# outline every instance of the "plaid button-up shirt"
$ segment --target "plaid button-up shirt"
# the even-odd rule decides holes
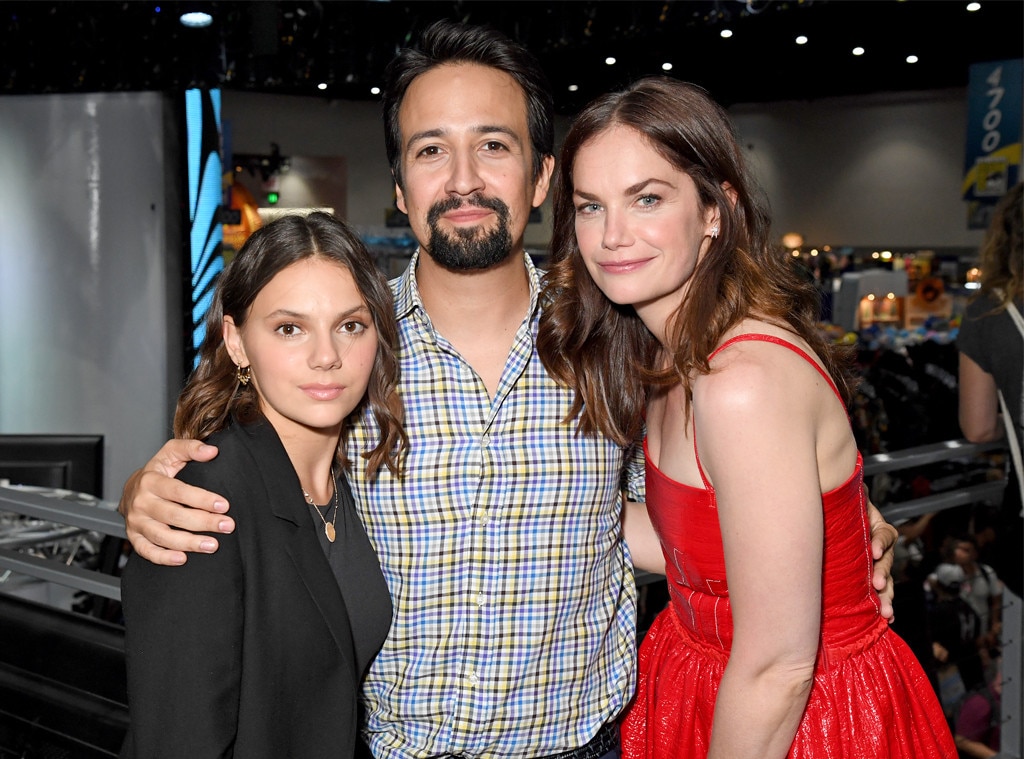
[[[535,350],[540,277],[526,255],[531,287],[531,311],[518,330],[494,399],[469,364],[432,328],[416,287],[417,252],[405,273],[392,283],[400,332],[401,388],[410,443],[404,480],[383,469],[375,482],[367,482],[355,454],[368,449],[378,433],[368,415],[350,431],[348,445],[355,467],[350,480],[362,519],[377,550],[394,601],[395,615],[390,634],[363,684],[368,738],[375,757],[402,759],[450,754],[477,757],[539,756],[581,746],[627,704],[634,684],[635,632],[635,586],[630,558],[620,535],[621,491],[643,500],[643,462],[638,446],[627,450],[603,438],[576,436],[574,423],[563,423],[573,395],[549,379]]]

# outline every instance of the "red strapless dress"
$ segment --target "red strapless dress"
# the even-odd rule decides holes
[[[880,613],[878,598],[871,585],[870,535],[862,486],[862,462],[859,454],[855,470],[845,484],[824,495],[824,551],[821,640],[811,694],[788,756],[845,759],[891,758],[922,759],[956,759],[957,753],[940,705],[925,673],[907,645],[891,631]],[[732,619],[714,489],[690,487],[667,478],[648,459],[646,469],[647,505],[666,557],[670,604],[653,622],[640,648],[637,694],[621,725],[623,759],[694,759],[707,756],[717,693],[732,643]],[[792,344],[770,339],[795,351],[818,368],[818,364]],[[762,339],[769,336],[742,335],[742,339]]]

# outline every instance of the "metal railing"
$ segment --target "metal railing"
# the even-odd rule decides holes
[[[25,552],[26,547],[48,541],[73,540],[83,532],[124,538],[125,534],[123,522],[113,503],[95,500],[83,501],[62,497],[59,491],[44,494],[38,489],[0,487],[0,512],[18,514],[35,521],[29,528],[0,530],[0,568],[59,584],[114,600],[120,600],[119,578],[71,564],[72,555],[61,562]],[[1006,759],[1022,759],[1022,705],[1024,701],[1021,642],[1024,623],[1021,600],[1007,591],[1004,596],[1002,647],[1003,652],[1002,745],[1000,756]],[[1004,447],[999,443],[975,444],[962,440],[950,440],[889,453],[875,454],[864,458],[865,479],[885,473],[918,468],[955,459],[966,459],[997,451]],[[1006,479],[961,486],[943,492],[896,503],[878,504],[879,509],[888,521],[892,522],[974,503],[1000,502]],[[662,579],[658,574],[638,573],[638,585]]]
[[[120,601],[120,578],[74,564],[82,536],[90,533],[125,538],[124,523],[114,504],[67,491],[12,487],[0,487],[0,512],[19,515],[21,519],[5,523],[0,531],[0,568],[113,600]],[[42,549],[33,552],[29,548]]]

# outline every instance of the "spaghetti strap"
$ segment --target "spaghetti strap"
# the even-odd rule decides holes
[[[695,414],[691,413],[691,424],[693,444],[695,458],[697,469],[706,490],[710,492],[715,490],[707,478],[700,460],[697,443],[697,437],[695,419]]]
[[[750,341],[769,342],[789,349],[803,358],[815,368],[818,372],[828,383],[837,397],[845,408],[845,403],[833,379],[809,354],[799,347],[784,339],[776,336],[759,333],[745,333],[731,338],[716,348],[708,358],[709,363],[717,354],[736,343]]]
[[[784,339],[776,336],[760,333],[745,333],[733,337],[723,343],[714,350],[707,359],[710,363],[719,353],[736,343],[750,341],[769,342],[789,349],[803,358],[816,369],[821,376],[825,379],[845,409],[846,405],[833,379],[810,355],[799,347]],[[691,415],[691,422],[694,451],[698,471],[707,491],[713,491],[713,488],[707,478],[699,457],[695,419],[695,415]]]

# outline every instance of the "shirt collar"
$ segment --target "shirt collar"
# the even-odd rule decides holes
[[[421,249],[417,246],[406,269],[395,282],[394,290],[395,308],[396,316],[399,322],[417,310],[426,315],[416,280],[416,272]],[[530,302],[529,315],[531,319],[536,315],[540,298],[540,275],[528,253],[524,251],[523,255],[530,286]]]

